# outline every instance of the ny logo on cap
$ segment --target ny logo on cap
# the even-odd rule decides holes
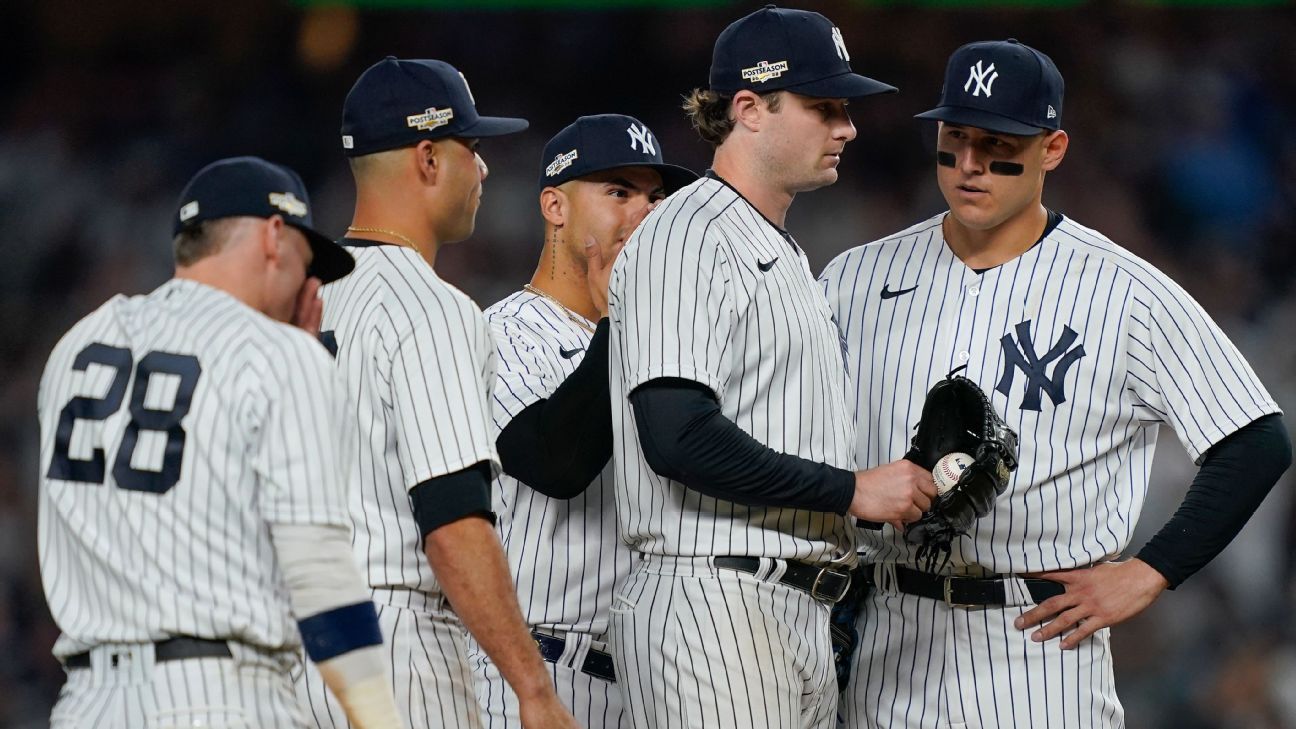
[[[970,68],[970,75],[963,88],[967,92],[974,82],[977,87],[971,92],[974,97],[979,96],[982,90],[988,99],[991,95],[991,88],[994,82],[998,77],[994,63],[983,69],[983,61],[978,60],[976,64]]]
[[[448,124],[454,115],[453,109],[439,110],[434,107],[426,109],[423,113],[407,116],[407,126],[424,131],[429,131]]]
[[[626,130],[630,137],[630,145],[632,150],[637,150],[649,155],[655,155],[656,151],[653,142],[652,136],[646,125],[640,125],[637,127],[632,123]]]
[[[291,192],[281,193],[269,193],[269,199],[270,205],[287,214],[297,217],[304,217],[307,212],[307,206],[305,202],[299,199]]]
[[[758,83],[763,83],[771,79],[778,78],[789,69],[788,61],[784,60],[772,64],[766,61],[760,61],[755,66],[742,69],[741,75],[744,80],[748,80]]]
[[[471,91],[470,85],[468,83],[463,73],[459,72],[460,77],[463,81],[471,103],[475,106],[475,99]]]
[[[846,48],[843,36],[839,28],[833,26],[831,33],[832,39],[837,53],[842,60],[849,62],[850,56]]]
[[[545,173],[547,177],[553,177],[568,167],[571,166],[578,156],[578,150],[574,149],[566,153],[559,153],[554,159],[545,169]]]

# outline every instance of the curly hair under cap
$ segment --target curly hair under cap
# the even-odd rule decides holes
[[[708,89],[694,89],[684,100],[682,107],[694,128],[703,140],[716,147],[722,144],[734,127],[735,121],[730,112],[733,94],[724,94]],[[777,113],[782,102],[778,90],[760,95],[772,113]]]

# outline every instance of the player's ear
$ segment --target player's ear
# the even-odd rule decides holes
[[[1069,138],[1064,129],[1049,133],[1045,138],[1042,169],[1047,172],[1056,169],[1060,164],[1065,156],[1068,146]]]
[[[741,125],[751,131],[759,131],[761,120],[767,109],[767,105],[759,95],[749,90],[741,90],[735,94],[731,102],[730,112],[733,116],[736,127]]]
[[[569,200],[565,192],[559,188],[550,186],[544,188],[540,193],[539,200],[542,217],[550,224],[556,226],[561,226],[565,224],[568,211]]]
[[[285,223],[282,217],[278,215],[274,215],[261,222],[257,227],[263,254],[266,260],[278,263],[282,255],[282,234]]]
[[[432,186],[436,184],[438,173],[441,165],[443,149],[440,144],[447,140],[423,140],[413,147],[412,160],[419,178],[426,186]]]

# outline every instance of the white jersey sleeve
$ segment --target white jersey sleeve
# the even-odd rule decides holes
[[[636,334],[624,338],[625,350],[622,378],[627,392],[655,378],[678,377],[706,385],[720,398],[724,397],[730,376],[729,346],[736,308],[730,265],[716,229],[701,217],[695,222],[663,225],[662,215],[636,234],[638,250],[619,256],[613,276],[619,280],[610,290],[615,299],[608,308],[614,324]]]
[[[395,419],[397,451],[408,489],[426,480],[458,471],[483,461],[491,462],[493,475],[499,469],[487,408],[487,383],[492,382],[495,358],[494,344],[480,311],[475,309],[461,321],[434,323],[427,317],[416,318],[411,329],[399,338],[391,363],[390,386]],[[445,326],[460,326],[465,330],[447,341]],[[446,346],[450,340],[460,346]],[[447,313],[464,314],[461,310]]]
[[[1127,389],[1145,418],[1170,424],[1194,461],[1199,463],[1209,448],[1252,421],[1267,414],[1282,412],[1243,356],[1215,322],[1185,290],[1167,276],[1149,266],[1138,279],[1143,285],[1133,293],[1129,317]]]
[[[505,316],[489,316],[489,320],[499,353],[497,374],[493,394],[493,432],[496,436],[525,408],[549,396],[561,385],[566,375],[555,371],[549,359],[536,343],[522,331],[522,324]]]
[[[262,482],[261,512],[268,523],[350,525],[347,488],[343,475],[350,469],[355,447],[354,425],[349,413],[350,407],[340,377],[325,351],[305,333],[284,331],[285,349],[297,359],[272,372],[272,378],[260,394],[264,397],[263,416],[250,428],[254,434],[252,467]]]

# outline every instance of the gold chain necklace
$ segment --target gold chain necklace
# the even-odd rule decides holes
[[[575,312],[554,297],[528,283],[523,286],[524,290],[540,296],[551,302],[561,309],[571,321],[590,334],[595,334],[595,329],[589,325],[588,320]]]
[[[348,226],[347,231],[362,233],[366,232],[371,233],[380,233],[394,237],[404,241],[404,245],[417,252],[418,248],[410,238],[402,234],[392,230],[374,227],[370,227]]]

